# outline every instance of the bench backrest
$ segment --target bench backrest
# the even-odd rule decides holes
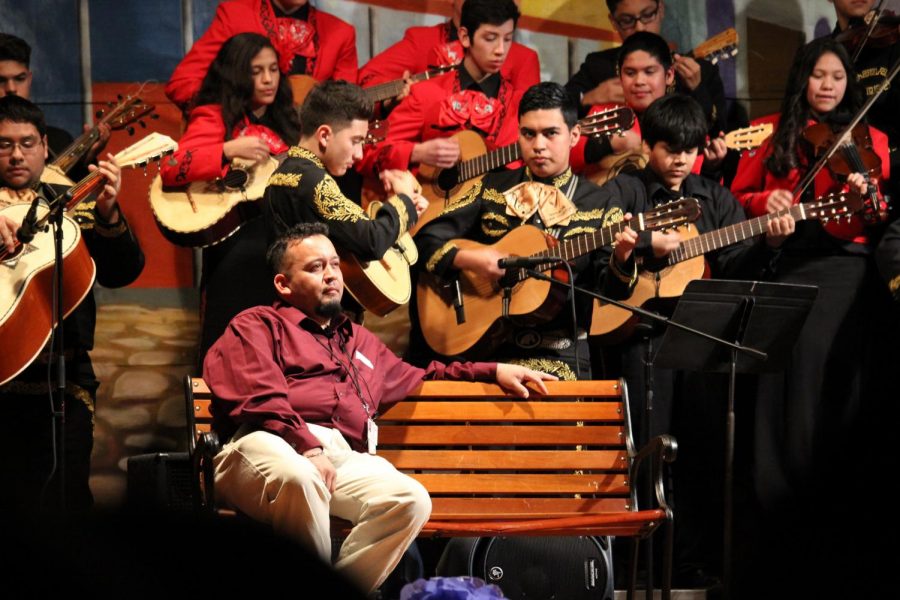
[[[508,396],[499,386],[484,383],[429,381],[406,400],[394,406],[379,419],[379,454],[421,482],[431,494],[433,503],[432,520],[573,518],[588,513],[622,512],[632,510],[628,472],[632,450],[624,383],[612,381],[547,382],[549,396],[531,395],[528,401]]]

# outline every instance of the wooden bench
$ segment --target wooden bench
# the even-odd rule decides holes
[[[527,401],[511,397],[495,384],[430,380],[379,418],[379,454],[422,483],[432,496],[433,510],[421,536],[601,535],[626,536],[633,538],[629,599],[634,593],[639,542],[663,525],[666,533],[662,585],[663,599],[670,596],[673,514],[664,497],[662,465],[675,459],[676,445],[671,437],[662,435],[638,453],[633,449],[624,382],[612,381],[547,382],[549,396],[534,394]],[[198,440],[193,448],[198,501],[208,510],[214,507],[211,460],[219,445],[210,429],[210,391],[202,380],[189,377],[186,382],[190,435]],[[639,510],[633,483],[641,466],[649,461],[657,506]]]

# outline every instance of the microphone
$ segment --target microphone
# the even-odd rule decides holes
[[[30,243],[41,229],[37,224],[37,209],[40,202],[43,198],[39,195],[35,195],[28,211],[25,216],[21,225],[16,233],[17,240],[23,244]]]
[[[526,268],[547,264],[551,264],[560,262],[564,262],[562,258],[558,256],[544,256],[540,257],[509,257],[498,260],[498,266],[505,269]]]

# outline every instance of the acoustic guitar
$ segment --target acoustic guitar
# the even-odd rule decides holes
[[[766,233],[768,220],[789,214],[796,220],[818,219],[825,223],[843,218],[848,218],[863,208],[862,200],[854,194],[832,194],[807,203],[800,203],[771,215],[765,215],[699,235],[694,226],[689,225],[676,229],[683,239],[679,247],[659,261],[648,261],[640,267],[637,283],[631,296],[623,302],[631,306],[642,307],[652,300],[668,300],[680,297],[689,282],[704,276],[707,269],[703,254]],[[595,300],[590,335],[603,337],[605,341],[614,342],[625,338],[631,333],[632,313],[627,310]]]
[[[424,164],[420,165],[417,177],[422,187],[422,194],[429,200],[429,206],[421,216],[412,230],[413,235],[426,223],[438,216],[442,211],[464,196],[479,182],[485,173],[521,159],[521,152],[517,142],[489,151],[483,137],[474,131],[465,130],[456,133],[451,137],[457,141],[460,147],[460,161],[452,168],[442,168]],[[631,128],[634,123],[634,114],[631,109],[623,106],[618,106],[594,114],[578,121],[582,134],[589,136],[611,135]]]
[[[372,104],[393,98],[401,94],[406,84],[406,79],[397,79],[362,89]],[[310,75],[289,75],[289,82],[292,90],[294,106],[302,105],[309,92],[318,82]],[[432,68],[423,72],[411,75],[410,79],[413,84],[433,78],[453,69],[455,65],[446,65]]]
[[[74,183],[68,178],[67,174],[83,157],[97,141],[100,136],[100,125],[104,124],[114,131],[128,128],[129,135],[134,133],[133,123],[138,122],[141,126],[147,127],[141,119],[149,114],[155,119],[158,115],[154,114],[154,105],[143,102],[140,98],[128,96],[124,98],[120,97],[117,105],[110,104],[112,110],[108,113],[98,112],[96,116],[99,120],[96,125],[77,138],[47,165],[41,175],[41,181],[45,183],[70,186]]]
[[[715,65],[721,60],[732,58],[738,54],[738,47],[739,37],[737,31],[733,28],[729,28],[706,40],[685,55],[697,59],[704,59]]]
[[[3,350],[0,354],[0,384],[7,382],[27,367],[42,351],[56,322],[51,300],[54,281],[54,242],[52,229],[46,228],[37,233],[32,241],[24,245],[18,242],[14,251],[10,254],[5,247],[0,248],[0,339],[4,340]],[[68,316],[83,300],[93,285],[96,269],[81,235],[79,224],[64,215],[62,219],[64,273],[64,288],[61,295],[64,315]],[[121,167],[142,167],[173,151],[176,146],[174,141],[158,134],[153,134],[117,154],[116,159]],[[105,184],[105,178],[95,170],[61,197],[66,204],[66,210],[71,210]],[[30,199],[9,196],[9,190],[0,189],[0,194],[6,194],[8,200],[18,202],[0,209],[0,214],[21,224],[30,207]],[[48,204],[42,202],[37,213],[39,226],[46,221],[50,208]]]
[[[725,134],[725,144],[727,148],[738,151],[752,150],[757,148],[772,134],[774,127],[772,123],[764,123],[758,125],[737,129]]]
[[[353,253],[338,249],[344,281],[347,289],[362,307],[378,316],[383,317],[398,307],[408,303],[411,296],[411,285],[410,268],[418,259],[418,250],[409,232],[404,232],[381,259],[372,261],[361,261]],[[382,206],[382,202],[372,201],[366,209],[372,219]]]
[[[523,269],[511,269],[499,282],[490,281],[470,271],[461,270],[458,275],[458,298],[456,281],[446,281],[426,272],[421,273],[417,287],[418,314],[424,338],[434,351],[445,356],[456,356],[476,349],[480,352],[494,347],[503,339],[510,318],[523,325],[550,320],[557,312],[566,294],[565,288],[539,279],[529,278]],[[612,243],[615,235],[629,225],[636,231],[672,229],[696,219],[700,214],[698,200],[691,198],[683,198],[661,206],[636,217],[627,223],[623,221],[596,231],[560,241],[531,225],[523,225],[515,228],[494,244],[486,245],[464,239],[452,240],[459,249],[479,249],[492,248],[504,254],[533,257],[560,257],[567,262]],[[549,270],[555,261],[549,258],[546,264],[536,270]],[[459,305],[466,316],[462,322],[457,318]]]
[[[246,222],[261,213],[261,202],[269,179],[286,157],[279,155],[257,162],[235,158],[225,176],[209,181],[197,181],[181,186],[165,186],[159,173],[152,181],[149,192],[149,203],[158,227],[164,237],[175,245],[190,247],[209,247],[228,239]],[[384,139],[386,124],[379,122],[370,125],[364,144],[374,144]]]

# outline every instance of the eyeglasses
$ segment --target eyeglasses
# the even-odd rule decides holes
[[[30,154],[36,151],[41,144],[41,139],[36,137],[28,136],[17,142],[10,139],[0,139],[0,156],[7,156],[12,155],[17,147],[21,150],[22,154]]]
[[[640,15],[636,16],[624,14],[614,18],[614,20],[621,30],[628,30],[634,28],[639,20],[644,25],[651,23],[657,18],[659,11],[659,6],[657,5],[654,9],[642,12]]]

